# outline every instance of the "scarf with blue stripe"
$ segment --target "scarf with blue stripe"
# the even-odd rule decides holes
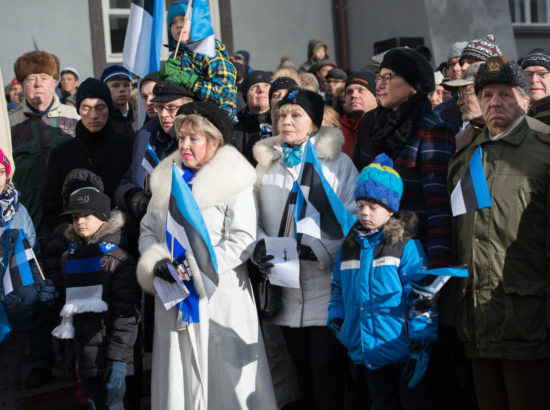
[[[193,280],[192,279],[188,281],[183,281],[190,294],[185,299],[178,303],[178,308],[182,314],[182,321],[190,323],[199,323],[199,296],[196,290]],[[190,189],[192,189],[192,184],[191,182],[195,175],[195,174],[182,163],[181,165],[183,173],[182,176],[183,179]],[[177,262],[182,263],[186,257],[186,251]]]

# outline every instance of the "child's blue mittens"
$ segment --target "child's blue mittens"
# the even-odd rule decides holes
[[[431,353],[432,342],[429,340],[422,340],[420,341],[412,341],[410,344],[411,353],[409,359],[404,368],[402,374],[408,381],[408,388],[415,388],[424,376],[427,369]]]
[[[344,320],[340,318],[334,318],[328,322],[327,326],[331,332],[335,335],[338,340],[340,340],[340,334],[341,330]]]

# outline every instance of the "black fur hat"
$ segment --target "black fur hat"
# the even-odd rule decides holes
[[[487,84],[507,84],[520,87],[528,94],[530,90],[529,82],[522,68],[516,63],[504,56],[486,58],[484,63],[479,68],[475,77],[475,89],[476,93],[480,92]]]
[[[182,115],[186,115],[197,114],[209,120],[222,134],[225,145],[231,142],[233,134],[233,129],[231,121],[226,112],[222,109],[210,103],[201,101],[194,101],[180,107],[177,112],[177,116]]]
[[[422,54],[410,48],[399,47],[389,50],[384,56],[380,68],[387,68],[392,70],[396,73],[404,78],[406,82],[412,86],[418,93],[427,95],[435,89],[435,83],[433,70],[430,64]]]

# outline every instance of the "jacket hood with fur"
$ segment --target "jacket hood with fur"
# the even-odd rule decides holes
[[[96,233],[92,235],[89,241],[91,243],[104,242],[108,242],[121,245],[123,235],[122,234],[122,229],[124,225],[124,216],[119,210],[113,210],[109,219]],[[65,231],[65,237],[71,242],[75,242],[82,239],[75,231],[72,223],[69,223]]]

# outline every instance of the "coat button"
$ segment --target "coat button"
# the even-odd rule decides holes
[[[362,307],[360,309],[362,313],[364,311],[364,307]]]
[[[298,303],[301,305],[303,305],[303,300],[299,300]]]
[[[475,294],[479,294],[480,292],[479,288],[478,290],[477,288],[475,291]]]
[[[479,239],[477,238],[475,238],[474,241],[475,243],[479,243]]]
[[[372,368],[372,365],[370,364],[367,365],[368,368]]]

